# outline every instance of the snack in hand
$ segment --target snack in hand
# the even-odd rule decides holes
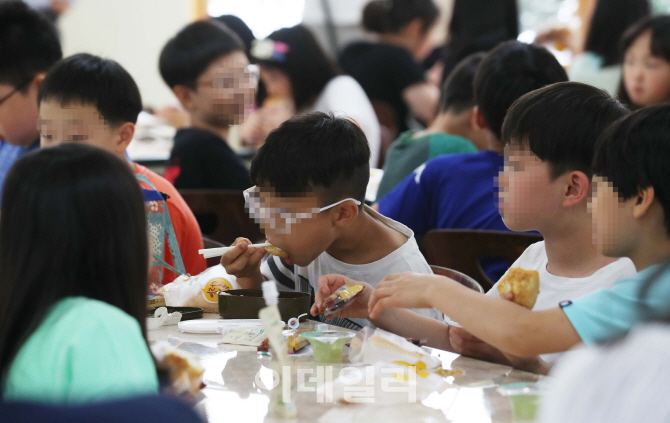
[[[287,258],[289,257],[289,253],[273,245],[265,247],[265,248],[268,253],[272,255],[277,256],[281,258]]]
[[[513,302],[523,306],[531,310],[536,302],[539,291],[539,272],[532,270],[527,270],[520,268],[510,268],[504,277],[498,282],[498,291],[501,297],[510,293],[513,294]]]
[[[346,307],[364,288],[362,285],[350,284],[344,284],[332,294],[324,301],[325,306],[324,317],[335,313]]]

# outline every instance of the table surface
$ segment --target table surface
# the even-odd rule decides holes
[[[348,405],[344,406],[317,402],[315,393],[298,392],[296,396],[298,415],[296,422],[316,422],[333,408],[347,407],[359,414],[352,421],[383,421],[389,423],[395,418],[399,421],[410,421],[404,416],[411,415],[411,421],[425,422],[514,422],[511,402],[497,391],[497,386],[520,382],[536,382],[543,377],[505,366],[481,361],[438,350],[431,349],[432,355],[438,357],[446,369],[459,369],[465,372],[462,376],[447,378],[446,388],[432,394],[420,404],[399,404],[385,407],[365,404]],[[180,349],[195,354],[205,369],[204,382],[207,386],[198,395],[196,408],[208,422],[271,422],[267,416],[270,392],[256,385],[256,375],[269,372],[269,358],[246,347],[219,345],[221,334],[200,334],[182,333],[175,324],[148,331],[149,342],[170,341]],[[289,359],[299,368],[315,367],[312,355],[298,355]],[[352,366],[345,357],[345,364],[333,365],[336,376],[339,369]],[[220,319],[219,314],[205,313],[204,319]],[[315,325],[311,320],[300,325]]]

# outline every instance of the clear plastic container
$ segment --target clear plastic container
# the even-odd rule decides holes
[[[302,336],[308,340],[314,349],[314,361],[321,363],[342,363],[343,346],[354,337],[355,333],[347,331],[326,330],[328,331],[315,331],[302,334]]]

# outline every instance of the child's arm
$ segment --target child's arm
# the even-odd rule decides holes
[[[225,253],[221,258],[221,263],[228,274],[235,276],[238,283],[243,289],[260,289],[264,279],[260,271],[260,263],[266,253],[265,248],[248,247],[252,244],[248,239],[242,238],[238,238],[234,243],[235,248]]]
[[[358,318],[368,318],[372,324],[377,327],[401,336],[425,340],[428,346],[448,351],[454,351],[449,343],[448,326],[444,323],[405,309],[388,309],[383,312],[375,319],[369,319],[368,305],[370,296],[374,289],[371,285],[364,282],[354,281],[342,275],[326,275],[319,278],[319,288],[315,296],[315,303],[310,313],[314,316],[323,311],[323,302],[335,291],[346,283],[350,283],[364,286],[363,290],[348,307],[335,314],[334,317]]]
[[[509,354],[522,357],[531,357],[541,354],[565,351],[579,343],[581,339],[563,311],[558,307],[547,310],[534,312],[509,301],[484,295],[467,288],[448,278],[440,276],[405,273],[388,276],[375,289],[371,296],[369,304],[370,317],[375,320],[384,309],[396,307],[407,308],[436,308],[460,324],[473,335]]]

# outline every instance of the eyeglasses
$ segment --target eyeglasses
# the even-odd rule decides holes
[[[217,76],[211,80],[198,82],[198,86],[204,86],[209,88],[222,89],[254,88],[255,89],[258,84],[260,76],[260,68],[256,65],[249,65],[245,67],[243,72],[235,73],[225,73],[217,74]]]
[[[250,216],[259,224],[269,225],[269,228],[279,234],[286,234],[290,233],[291,225],[299,223],[303,220],[312,218],[322,212],[332,208],[347,201],[353,201],[356,205],[360,206],[361,202],[353,198],[347,198],[322,208],[311,208],[308,212],[293,213],[284,208],[272,208],[263,206],[260,196],[260,190],[256,185],[244,191],[245,204],[245,208]]]
[[[9,93],[2,98],[0,100],[0,105],[1,105],[14,95],[17,92],[21,90],[27,86],[34,78],[35,77],[29,77],[31,78],[27,79],[17,86]]]

